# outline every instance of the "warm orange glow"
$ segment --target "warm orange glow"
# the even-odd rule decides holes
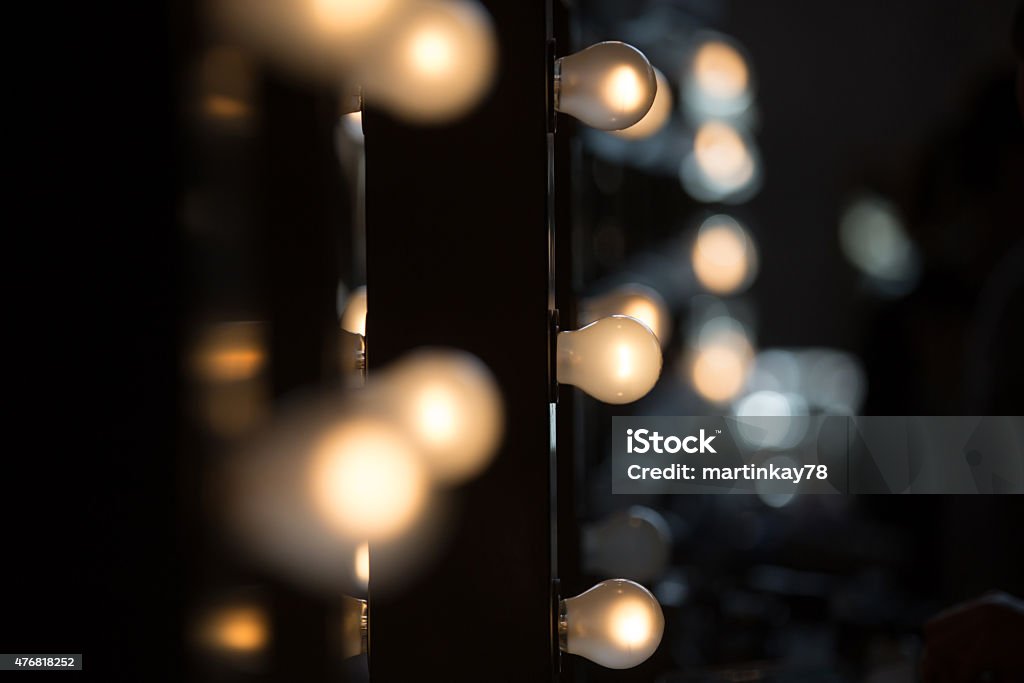
[[[365,542],[357,546],[354,557],[354,572],[357,580],[361,588],[365,589],[367,587],[370,575],[369,544]]]
[[[735,397],[743,387],[746,379],[749,363],[740,350],[726,346],[712,346],[697,351],[692,366],[691,377],[695,390],[707,400],[714,403],[720,403],[728,401]]]
[[[262,333],[258,323],[226,323],[209,328],[198,343],[194,358],[194,367],[200,378],[213,382],[235,382],[254,378],[263,368],[266,362],[266,355]]]
[[[733,191],[741,189],[753,178],[755,168],[753,159],[746,142],[736,129],[730,125],[719,121],[711,121],[704,124],[698,129],[694,141],[694,153],[697,164],[706,179],[716,189],[724,191]]]
[[[232,606],[213,611],[204,620],[200,630],[200,641],[207,648],[239,654],[255,653],[264,649],[269,639],[269,621],[264,611],[256,606]]]
[[[697,86],[702,94],[716,100],[733,100],[741,97],[746,93],[749,83],[749,72],[745,59],[735,48],[722,41],[710,41],[703,44],[697,51],[693,60],[693,75]]]
[[[756,256],[752,240],[738,223],[727,216],[716,216],[704,222],[699,231],[692,249],[691,258],[695,276],[704,288],[717,294],[733,294],[748,284],[756,265]]]
[[[618,112],[628,112],[636,109],[645,98],[648,91],[646,79],[642,80],[640,75],[630,66],[619,66],[612,70],[606,79],[603,95],[608,106]]]
[[[356,418],[345,422],[322,438],[312,458],[309,473],[314,503],[327,522],[337,531],[350,538],[390,539],[407,530],[423,511],[428,497],[429,479],[418,454],[396,428],[387,423],[367,418]]]
[[[671,87],[667,79],[661,71],[654,69],[656,78],[657,89],[654,101],[650,109],[639,122],[627,128],[616,131],[611,131],[613,135],[623,138],[632,140],[650,137],[658,132],[667,124],[672,112],[673,106]]]

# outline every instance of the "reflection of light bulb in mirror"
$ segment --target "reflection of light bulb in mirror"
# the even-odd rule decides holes
[[[397,428],[384,421],[367,418],[355,418],[345,421],[321,438],[311,460],[309,479],[316,508],[332,527],[347,537],[378,539],[393,538],[411,526],[425,506],[428,498],[429,477],[414,447]]]
[[[641,506],[634,506],[626,510],[617,512],[598,523],[585,527],[583,535],[584,562],[586,571],[591,574],[602,575],[616,575],[639,581],[655,580],[662,575],[668,563],[672,540],[669,525],[661,515],[653,509]]]
[[[234,655],[251,655],[261,652],[266,646],[270,638],[270,628],[268,616],[263,608],[256,604],[233,604],[208,610],[200,619],[196,633],[199,645],[212,652]]]
[[[645,56],[635,48],[619,41],[606,41],[591,46],[577,53],[558,59],[555,68],[555,107],[558,111],[569,114],[590,126],[603,130],[619,130],[636,124],[647,114],[655,100],[657,82],[653,69]]]
[[[700,201],[724,201],[737,202],[746,199],[758,189],[760,178],[760,164],[752,140],[733,125],[720,121],[709,121],[702,124],[695,133],[692,152],[686,156],[680,169],[680,178],[686,191]]]
[[[699,229],[692,249],[691,256],[694,273],[701,285],[708,290],[717,294],[733,294],[747,287],[756,275],[757,261],[756,248],[750,236],[737,221],[726,215],[716,215],[706,220]]]
[[[493,79],[497,60],[494,33],[490,17],[477,3],[458,0],[443,2],[424,0],[413,5],[371,60],[367,60],[366,71],[362,80],[370,101],[376,100],[400,117],[419,123],[437,123],[450,121],[461,116],[478,103],[489,88]]]
[[[346,300],[343,313],[341,319],[341,327],[348,332],[365,336],[365,329],[367,310],[367,290],[364,285],[353,290]]]
[[[671,87],[667,79],[662,72],[655,68],[656,84],[656,93],[654,101],[650,109],[639,122],[621,130],[613,131],[613,134],[621,138],[635,140],[649,137],[660,131],[668,121],[671,115],[673,104]]]
[[[616,288],[602,295],[584,300],[581,305],[580,322],[586,324],[611,315],[622,315],[637,319],[646,325],[665,347],[671,332],[671,315],[663,299],[654,289],[638,284],[628,284]]]
[[[624,669],[636,666],[648,659],[660,644],[664,628],[664,617],[658,601],[648,590],[636,583],[622,579],[612,579],[600,583],[576,597],[563,600],[560,606],[559,629],[560,646],[563,651],[581,656],[603,666],[614,669]]]
[[[662,359],[660,344],[650,329],[637,320],[625,316],[613,315],[594,322],[578,330],[559,332],[557,339],[557,377],[559,383],[574,385],[595,398],[606,403],[621,404],[636,401],[648,393],[656,383],[661,371]]]
[[[382,410],[395,417],[418,448],[434,478],[445,483],[457,483],[476,476],[488,465],[495,452],[503,432],[504,412],[501,396],[492,374],[478,359],[467,353],[449,350],[422,350],[406,356],[376,381],[371,377],[371,398],[379,402]]]
[[[721,116],[736,114],[748,107],[752,99],[749,67],[738,46],[723,36],[717,36],[699,43],[693,55],[685,82],[684,93],[689,107],[699,114]]]
[[[754,351],[751,343],[741,324],[731,318],[719,317],[706,322],[702,327],[698,338],[693,346],[689,366],[690,378],[696,392],[711,403],[724,403],[738,395],[745,385],[752,366]]]

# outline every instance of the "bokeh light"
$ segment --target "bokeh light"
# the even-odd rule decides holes
[[[705,220],[698,230],[691,251],[691,260],[695,276],[702,286],[710,292],[720,295],[735,294],[750,285],[756,275],[758,263],[756,247],[749,233],[734,219],[725,215],[716,215]]]
[[[585,299],[581,303],[579,319],[581,325],[589,324],[601,318],[613,315],[624,315],[637,319],[648,327],[665,347],[671,335],[671,314],[662,296],[652,288],[640,284],[630,283],[615,288],[601,295]]]
[[[699,116],[726,116],[738,113],[748,107],[752,100],[751,74],[748,62],[737,43],[732,39],[716,34],[699,41],[692,55],[684,79],[684,94],[687,106]]]
[[[840,244],[847,259],[862,272],[874,281],[878,288],[893,294],[903,294],[915,285],[920,269],[919,258],[915,245],[907,235],[898,211],[892,203],[878,196],[866,195],[853,200],[845,209],[840,219],[839,228]]]

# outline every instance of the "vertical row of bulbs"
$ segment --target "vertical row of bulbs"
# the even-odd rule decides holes
[[[481,367],[476,390],[453,402],[437,382],[442,375],[451,377],[466,369],[471,359],[450,357],[451,366],[440,370],[404,360],[381,381],[371,380],[366,397],[367,404],[388,405],[419,439],[436,474],[450,483],[464,481],[485,468],[500,435],[500,395]],[[602,402],[617,404],[633,402],[647,394],[658,380],[662,366],[661,343],[643,316],[614,314],[598,318],[580,329],[557,332],[554,370],[559,384],[573,385]],[[657,599],[643,586],[623,578],[604,581],[578,596],[559,600],[558,633],[560,649],[614,669],[632,668],[650,657],[660,643],[665,621]],[[654,104],[658,85],[656,74],[643,53],[624,43],[609,40],[556,60],[553,82],[554,108],[601,130],[627,129],[644,119]],[[345,493],[346,505],[375,507],[373,515],[364,515],[360,509],[335,510],[338,521],[380,518],[379,513],[395,504],[356,490],[354,485]],[[367,300],[365,289],[354,292],[342,314],[342,327],[350,332],[364,335]],[[323,484],[323,504],[330,506],[338,491],[330,482],[351,479],[348,472],[336,471],[316,476]],[[379,531],[364,526],[345,529],[349,534]],[[335,454],[347,450],[336,446],[324,452]],[[465,443],[475,443],[478,447],[459,452]],[[466,439],[469,426],[476,432],[476,438]]]

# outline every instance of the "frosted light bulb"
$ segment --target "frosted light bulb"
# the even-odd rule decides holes
[[[664,346],[667,342],[671,332],[671,316],[665,301],[655,290],[640,284],[626,284],[600,296],[587,299],[582,302],[580,320],[586,324],[610,315],[623,315],[637,319],[648,327]]]
[[[353,290],[345,303],[344,309],[341,319],[341,327],[346,331],[365,337],[365,326],[367,311],[367,291],[366,286],[361,286]]]
[[[661,371],[662,359],[659,341],[650,329],[636,319],[620,315],[613,315],[594,322],[578,330],[559,332],[557,340],[557,376],[560,383],[574,385],[595,398],[606,403],[621,404],[635,401],[647,394],[656,383]]]
[[[590,126],[602,130],[620,130],[640,122],[651,108],[655,100],[657,84],[654,70],[645,56],[633,46],[617,41],[606,41],[591,46],[577,53],[556,60],[554,88],[555,109],[571,115]]]
[[[748,233],[737,221],[726,215],[716,215],[707,219],[700,227],[693,245],[691,256],[694,273],[701,285],[709,291],[720,295],[733,294],[745,288],[755,277],[758,263],[756,246]]]
[[[563,651],[581,656],[607,668],[624,669],[636,666],[648,659],[660,644],[664,628],[664,618],[660,605],[654,596],[641,585],[625,579],[612,579],[600,583],[576,597],[563,600],[560,605],[559,628],[560,647]]]
[[[641,506],[635,506],[615,513],[605,519],[584,529],[583,538],[583,553],[586,570],[591,574],[602,575],[617,575],[640,581],[654,580],[661,576],[668,564],[672,541],[670,527],[663,517],[653,509]]]
[[[661,71],[655,68],[656,83],[657,85],[655,99],[650,109],[639,122],[622,130],[614,131],[613,134],[624,139],[635,140],[649,137],[659,132],[669,120],[673,107],[673,101],[671,87],[667,79]]]

